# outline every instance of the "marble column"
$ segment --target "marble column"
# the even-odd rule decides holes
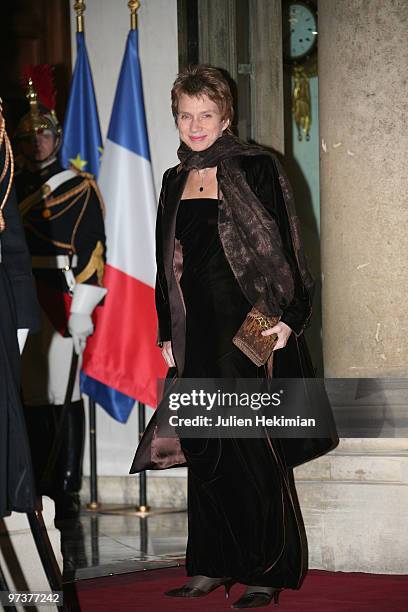
[[[321,225],[324,372],[327,377],[403,377],[408,375],[408,144],[407,128],[408,106],[408,36],[408,2],[404,0],[324,0],[319,2],[319,107],[321,150]]]
[[[406,381],[386,381],[387,377],[404,379],[408,372],[408,173],[406,167],[408,156],[407,120],[408,4],[405,0],[319,0],[319,112],[321,147],[320,156],[323,341],[325,376],[336,378],[378,378],[377,396],[371,398],[373,409],[381,397],[390,415],[399,415],[407,394]],[[342,439],[336,451],[296,469],[299,495],[309,539],[311,567],[345,571],[406,574],[408,570],[408,538],[405,525],[408,500],[408,440],[395,430],[394,438]]]

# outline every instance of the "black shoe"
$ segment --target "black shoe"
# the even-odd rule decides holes
[[[200,588],[197,586],[190,586],[187,584],[175,589],[165,592],[165,596],[191,598],[200,597],[204,597],[221,586],[224,586],[225,590],[225,597],[228,598],[231,587],[235,582],[235,581],[229,578],[225,579],[214,579],[203,577],[204,579]]]
[[[271,593],[259,591],[259,592],[254,591],[246,592],[235,602],[230,606],[235,609],[258,608],[268,606],[271,602],[273,598],[274,603],[278,604],[279,596],[282,589],[276,589]]]

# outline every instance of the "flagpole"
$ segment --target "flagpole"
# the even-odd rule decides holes
[[[88,396],[89,402],[89,442],[90,464],[90,501],[87,505],[87,509],[93,511],[100,509],[100,503],[98,502],[97,479],[97,456],[96,433],[96,408],[94,399]],[[74,9],[76,13],[76,23],[77,33],[84,33],[84,14],[86,7],[84,0],[76,0],[74,4]]]
[[[136,506],[136,511],[140,513],[149,513],[150,507],[147,503],[147,483],[146,472],[144,471],[139,474],[139,505]],[[130,12],[130,29],[134,31],[138,28],[137,16],[137,12],[140,7],[140,0],[129,0],[128,5]],[[139,438],[141,438],[145,430],[146,422],[145,405],[138,401],[139,411],[138,425],[139,431]]]
[[[110,320],[117,319],[118,313],[140,308],[150,319],[154,302],[154,219],[156,212],[154,189],[146,125],[138,50],[137,11],[141,3],[135,0],[126,1],[130,14],[130,29],[127,39],[124,57],[119,77],[99,181],[107,203],[107,236],[112,239],[108,252],[108,262],[116,262],[116,270],[112,265],[110,269],[111,276],[107,282],[110,298],[106,302],[96,330],[96,344],[87,367],[87,376],[94,381],[102,394],[105,387],[122,397],[114,397],[117,405],[110,405],[111,394],[104,396],[107,411],[118,420],[125,422],[135,402],[133,398],[138,398],[139,436],[146,430],[145,404],[155,406],[155,379],[165,377],[164,364],[155,345],[156,332],[154,323],[147,326],[140,324],[137,317],[132,320],[132,333],[121,338],[122,347],[111,347],[111,329]],[[140,261],[133,242],[129,242],[127,236],[121,231],[124,223],[131,222],[138,207],[131,207],[132,215],[125,211],[129,199],[134,197],[133,190],[139,188],[139,178],[145,185],[146,204],[142,222],[135,230],[144,239],[148,239],[149,251],[143,266],[133,268],[128,278],[128,298],[126,306],[117,291],[122,282],[120,272],[122,266],[117,264],[123,255],[134,263]],[[140,518],[140,538],[142,550],[147,551],[148,540],[147,517],[158,514],[184,512],[185,508],[169,508],[151,509],[147,506],[146,491],[147,473],[142,471],[139,475],[139,504],[133,503],[129,506],[103,505],[99,513],[126,516],[136,516]],[[134,372],[140,361],[140,354],[134,352],[133,342],[127,342],[134,333],[149,341],[143,359],[143,380],[133,380],[132,390],[117,388],[123,386],[117,379],[117,370],[123,367],[123,357],[126,356],[125,372]],[[99,364],[92,363],[92,355],[98,354],[98,350],[112,357],[112,365],[105,383],[98,383]],[[120,199],[113,184],[115,180],[129,182],[129,190]],[[111,173],[120,150],[121,159],[129,160]],[[135,114],[129,116],[129,99]],[[146,291],[149,301],[144,303],[142,297]],[[127,128],[125,137],[121,127],[125,123]],[[131,400],[131,404],[123,403],[124,399]],[[146,375],[149,387],[146,391]],[[92,397],[99,397],[92,391]],[[146,277],[151,280],[146,284]]]

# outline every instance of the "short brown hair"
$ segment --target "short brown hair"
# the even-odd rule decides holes
[[[171,91],[172,112],[177,125],[178,106],[181,95],[185,94],[191,97],[200,97],[205,95],[216,104],[221,114],[223,120],[229,120],[231,126],[234,113],[233,106],[233,100],[230,88],[226,79],[220,70],[211,66],[201,65],[190,65],[178,74]]]

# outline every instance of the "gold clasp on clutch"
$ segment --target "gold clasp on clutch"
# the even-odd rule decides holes
[[[254,318],[257,322],[260,328],[266,330],[270,328],[269,322],[268,321],[264,316],[260,315],[256,315]]]

